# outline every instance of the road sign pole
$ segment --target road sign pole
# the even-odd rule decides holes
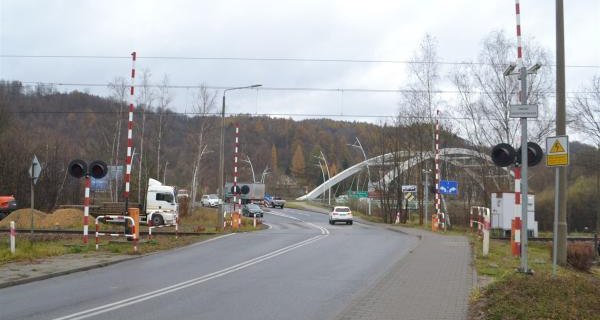
[[[522,199],[521,204],[521,213],[522,218],[521,233],[521,271],[525,273],[529,273],[528,262],[528,214],[528,159],[527,136],[527,118],[523,117],[521,119],[521,172],[522,176],[521,183],[521,195]],[[527,104],[527,70],[523,65],[520,70],[521,90],[521,104]]]
[[[34,226],[34,191],[35,175],[33,174],[35,171],[35,162],[32,162],[31,173],[32,171],[31,184],[31,210],[30,208],[31,214],[31,228],[30,233],[33,234]]]
[[[558,227],[559,203],[558,191],[559,189],[559,171],[558,166],[555,170],[555,188],[554,192],[555,198],[554,219],[553,228],[553,250],[552,259],[553,257],[552,266],[552,276],[556,276],[557,255]]]

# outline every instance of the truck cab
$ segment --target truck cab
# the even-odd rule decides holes
[[[146,222],[152,222],[152,225],[172,224],[177,219],[178,207],[175,187],[163,185],[160,181],[149,178],[148,187],[146,198],[145,212],[146,214]]]

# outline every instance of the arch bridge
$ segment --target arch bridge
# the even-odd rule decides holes
[[[368,166],[375,167],[373,166],[386,167],[396,165],[376,182],[370,182],[370,186],[377,185],[387,185],[403,173],[419,163],[435,158],[434,152],[411,153],[404,151],[394,152],[371,158],[356,164],[344,170],[315,188],[306,194],[295,200],[314,200],[324,193],[329,189],[349,177],[360,172]],[[492,164],[490,156],[474,150],[461,148],[445,148],[440,150],[440,160],[461,168],[478,183],[483,190],[484,185],[480,178],[473,169],[475,167],[482,167],[482,162]],[[512,175],[512,171],[504,168],[502,169]],[[499,188],[498,183],[494,178],[495,185]]]

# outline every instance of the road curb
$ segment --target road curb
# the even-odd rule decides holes
[[[8,281],[0,284],[0,289],[15,286],[37,281],[48,279],[61,276],[79,272],[86,271],[94,269],[108,266],[127,261],[138,259],[148,255],[139,255],[141,256],[136,256],[124,258],[119,260],[112,261],[99,263],[83,267],[56,272],[40,276],[33,277],[24,279],[14,280]]]

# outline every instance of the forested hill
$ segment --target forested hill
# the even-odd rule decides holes
[[[42,208],[78,200],[80,196],[79,182],[67,176],[65,169],[70,160],[80,158],[89,161],[100,159],[111,165],[123,165],[126,151],[127,106],[114,100],[76,91],[64,94],[46,87],[25,88],[18,82],[0,84],[0,178],[0,194],[14,194],[24,203],[29,196],[28,168],[35,153],[44,168],[36,189],[37,204]],[[233,163],[234,131],[236,123],[240,128],[240,180],[249,181],[253,178],[249,164],[241,160],[251,160],[258,181],[268,165],[267,185],[281,184],[299,187],[314,186],[323,180],[317,157],[322,152],[327,161],[331,175],[364,159],[360,149],[349,146],[358,136],[368,156],[377,155],[384,147],[377,137],[382,128],[374,124],[320,119],[297,121],[289,119],[241,115],[226,118],[225,145],[226,176],[231,177]],[[166,179],[167,183],[189,188],[192,183],[195,164],[199,163],[197,177],[201,192],[216,192],[218,171],[220,119],[214,112],[187,116],[155,107],[148,108],[138,105],[134,115],[134,153],[132,182],[133,198],[136,194],[141,159],[141,181],[147,181],[147,177]],[[199,162],[197,154],[204,149]]]

